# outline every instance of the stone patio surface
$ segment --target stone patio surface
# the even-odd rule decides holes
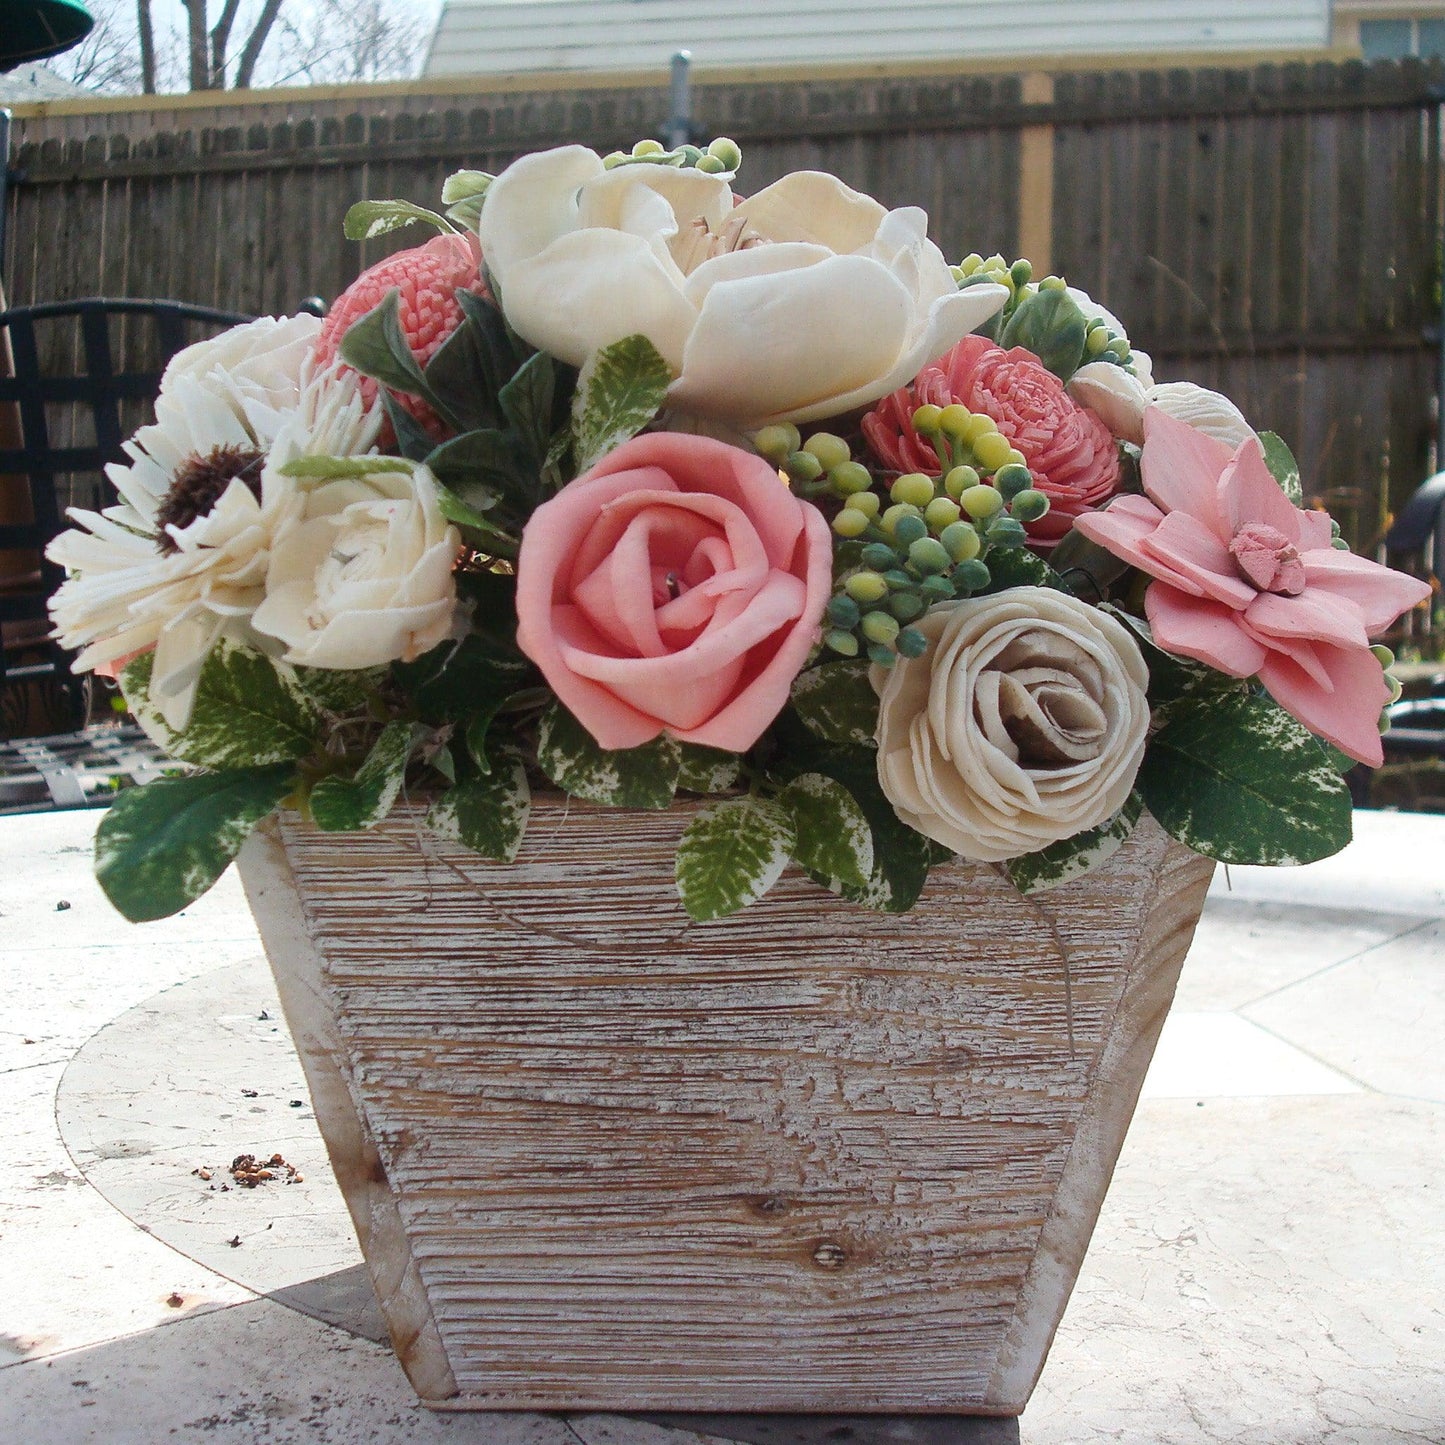
[[[1362,812],[1348,852],[1306,869],[1220,871],[1089,1255],[1039,1389],[1022,1422],[637,1419],[602,1415],[436,1416],[418,1407],[389,1350],[374,1341],[380,1324],[242,892],[233,874],[181,917],[136,928],[114,914],[89,875],[96,812],[0,817],[0,916],[5,1004],[0,1027],[0,1442],[327,1442],[390,1445],[688,1445],[706,1437],[768,1443],[1022,1441],[1026,1444],[1442,1445],[1445,1428],[1445,818]],[[221,1190],[234,1156],[280,1154],[299,1177]]]

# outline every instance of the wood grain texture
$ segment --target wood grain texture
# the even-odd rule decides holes
[[[439,842],[407,808],[368,834],[324,835],[285,815],[242,853],[242,872],[282,989],[313,1082],[344,1077],[363,1122],[336,1116],[337,1089],[319,1091],[316,1110],[376,1277],[421,1279],[437,1333],[418,1330],[414,1299],[396,1335],[414,1341],[402,1360],[426,1402],[449,1407],[1018,1413],[1068,1298],[1213,869],[1147,821],[1103,870],[1030,902],[992,869],[959,865],[936,870],[917,908],[898,919],[842,903],[791,871],[759,906],[711,925],[690,925],[675,898],[670,867],[689,808],[630,814],[540,798],[518,863],[499,868]],[[335,1017],[329,1030],[311,1016],[323,1000]]]

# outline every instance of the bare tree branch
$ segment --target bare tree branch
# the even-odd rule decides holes
[[[234,83],[236,89],[250,89],[256,65],[266,40],[282,4],[282,0],[266,0],[263,9],[241,54]],[[196,0],[197,4],[205,0]]]
[[[211,82],[214,88],[223,89],[226,83],[226,67],[230,36],[240,5],[240,0],[226,0],[221,14],[210,33],[211,51],[210,68]]]

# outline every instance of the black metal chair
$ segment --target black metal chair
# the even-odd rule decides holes
[[[0,365],[0,486],[5,486],[8,514],[29,512],[29,520],[0,520],[0,555],[9,553],[9,564],[0,580],[0,691],[4,741],[27,730],[22,715],[31,712],[42,688],[52,709],[59,702],[60,724],[41,730],[62,733],[85,725],[85,690],[70,669],[67,655],[50,638],[45,602],[64,577],[61,569],[44,558],[45,545],[65,526],[59,479],[66,478],[72,498],[88,485],[90,505],[114,500],[102,470],[105,463],[126,459],[120,445],[157,393],[163,368],[173,355],[198,337],[199,328],[219,329],[253,319],[249,316],[172,301],[96,298],[19,307],[0,312],[0,346],[7,335],[13,357],[13,376]],[[124,347],[125,357],[139,356],[141,364],[120,370],[111,329],[115,323],[142,329]],[[43,338],[37,328],[69,324],[69,334],[49,330]],[[3,445],[17,423],[20,446]]]

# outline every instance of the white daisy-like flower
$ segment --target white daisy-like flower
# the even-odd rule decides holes
[[[132,462],[106,467],[121,500],[100,512],[70,509],[77,526],[53,540],[46,554],[71,574],[50,602],[60,644],[78,650],[76,670],[112,667],[154,647],[151,696],[167,725],[178,732],[188,723],[200,670],[213,645],[224,636],[270,651],[277,645],[253,630],[249,619],[263,599],[271,548],[301,517],[305,503],[298,484],[279,469],[302,455],[356,455],[373,451],[382,420],[381,408],[365,406],[355,375],[332,367],[315,373],[310,359],[320,320],[302,316],[251,322],[178,353],[164,374],[154,422],[124,445]]]

